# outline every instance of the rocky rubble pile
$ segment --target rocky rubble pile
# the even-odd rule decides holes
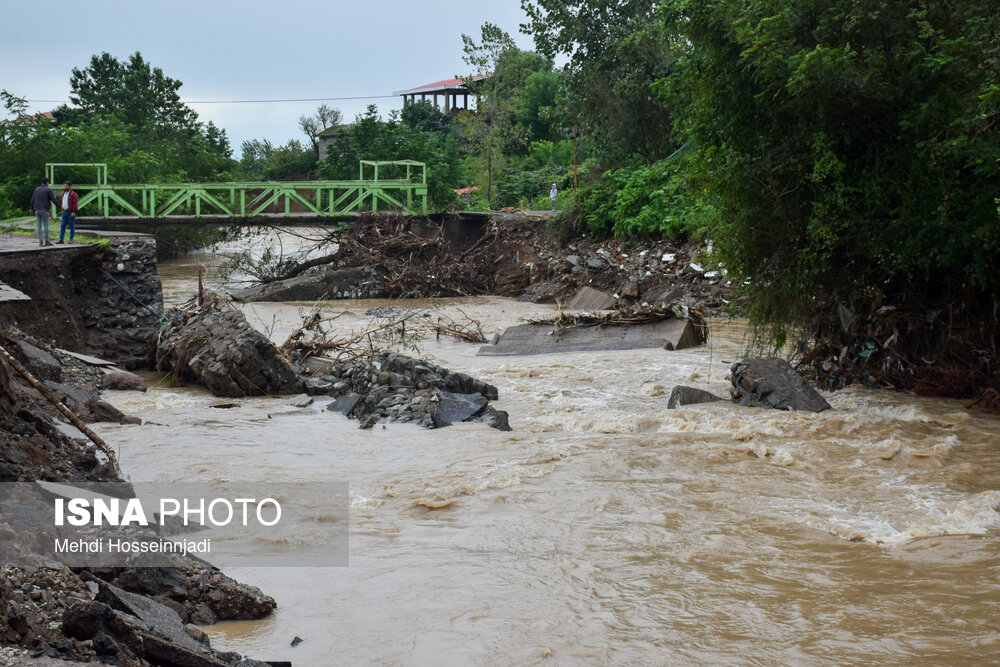
[[[50,345],[10,327],[5,335],[0,335],[0,344],[32,374],[51,394],[85,422],[141,423],[137,418],[127,416],[109,403],[100,398],[99,389],[116,388],[145,389],[145,384],[140,376],[118,369],[108,372],[89,364]],[[64,419],[38,394],[32,405],[48,412],[59,420]],[[29,394],[37,394],[33,388],[25,388]]]
[[[375,423],[391,422],[414,423],[427,428],[437,428],[460,422],[478,422],[503,431],[510,431],[507,413],[494,408],[487,403],[498,398],[498,388],[462,373],[454,372],[426,361],[390,352],[382,352],[374,361],[360,359],[349,362],[337,362],[325,374],[306,380],[307,390],[313,394],[327,394],[338,398],[329,408],[360,420],[362,428],[371,428]]]
[[[242,313],[217,294],[207,293],[200,306],[193,300],[167,314],[167,320],[160,329],[156,356],[158,369],[172,372],[176,382],[189,381],[201,384],[217,396],[238,397],[253,395],[275,395],[300,393],[304,387],[298,373],[267,338],[248,323]]]
[[[210,624],[222,619],[254,619],[263,617],[275,608],[274,600],[252,587],[239,584],[218,572],[202,568],[149,568],[94,571],[59,568],[20,568],[7,566],[0,573],[0,601],[4,602],[7,625],[2,638],[5,643],[24,647],[36,654],[84,662],[96,657],[105,663],[127,665],[193,665],[198,666],[239,665],[249,667],[265,664],[241,659],[237,654],[211,651],[207,635],[193,624]]]
[[[525,265],[531,275],[531,284],[519,298],[535,302],[565,301],[577,288],[588,287],[607,292],[617,305],[632,305],[666,303],[679,299],[698,304],[707,313],[724,312],[733,305],[729,297],[733,285],[725,270],[710,260],[712,246],[678,246],[668,242],[640,242],[624,243],[614,240],[597,243],[582,239],[563,247],[550,242],[536,248],[535,255]]]
[[[237,583],[214,569],[188,560],[176,568],[109,569],[95,570],[42,567],[23,568],[6,566],[0,569],[0,609],[5,623],[0,632],[0,643],[17,648],[0,652],[0,661],[20,659],[26,649],[31,655],[87,662],[99,658],[102,663],[123,665],[252,666],[265,664],[244,660],[237,655],[209,651],[203,633],[189,623],[211,623],[223,619],[256,619],[273,611],[275,602],[255,588]],[[0,360],[0,481],[107,482],[120,481],[111,463],[101,461],[91,442],[67,436],[57,424],[41,396],[4,361]],[[66,356],[35,339],[25,340],[9,329],[2,334],[4,348],[41,376],[74,392],[77,385],[94,386],[93,370],[73,365],[79,361],[61,363]],[[123,592],[118,598],[128,598],[133,612],[137,609],[153,610],[151,617],[137,615],[103,597],[112,585]],[[0,536],[12,536],[6,521],[0,516]],[[181,628],[186,640],[172,631]],[[96,624],[79,623],[90,617]]]
[[[476,421],[501,430],[510,430],[507,413],[495,409],[487,403],[498,398],[497,388],[464,374],[455,372],[429,362],[385,351],[372,359],[353,355],[349,361],[325,362],[313,359],[311,365],[295,351],[291,362],[262,334],[253,329],[241,312],[216,294],[206,295],[201,307],[191,302],[176,310],[161,331],[158,357],[160,370],[173,369],[174,377],[202,384],[218,396],[234,397],[299,393],[303,390],[312,395],[328,395],[338,399],[331,408],[360,420],[363,428],[386,422],[415,423],[428,428],[436,428],[459,422]]]

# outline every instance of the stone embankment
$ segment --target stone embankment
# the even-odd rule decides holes
[[[162,291],[156,268],[156,245],[152,237],[130,234],[110,235],[107,247],[81,244],[42,249],[35,246],[0,253],[0,281],[18,290],[30,299],[0,303],[0,325],[13,325],[28,333],[67,349],[86,352],[115,362],[128,369],[150,367],[155,346],[155,337],[162,306]]]

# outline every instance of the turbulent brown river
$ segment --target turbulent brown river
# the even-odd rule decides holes
[[[727,395],[727,368],[740,354],[745,327],[739,322],[718,320],[706,347],[677,352],[648,350],[513,357],[476,357],[476,345],[430,338],[421,344],[421,355],[496,385],[514,432],[466,424],[433,431],[401,424],[360,431],[358,423],[314,405],[315,413],[267,418],[286,406],[283,399],[247,399],[231,410],[211,409],[217,399],[197,388],[156,387],[145,394],[115,392],[110,398],[119,408],[161,425],[105,427],[101,434],[118,449],[123,471],[134,481],[220,481],[350,482],[350,567],[233,569],[226,572],[275,596],[280,608],[269,619],[208,626],[213,646],[259,658],[293,660],[295,665],[570,665],[934,663],[962,664],[1000,661],[1000,420],[965,410],[960,403],[854,388],[826,395],[834,409],[817,415],[738,408],[726,402],[666,409],[671,387],[683,383]],[[550,313],[553,308],[498,298],[437,301],[444,313],[480,319],[488,336],[524,317]],[[280,344],[312,304],[253,304],[243,309],[252,322]],[[160,265],[166,301],[174,304],[193,294],[198,260],[211,264],[218,258],[200,254]],[[386,301],[327,303],[346,331],[367,324],[366,309]]]

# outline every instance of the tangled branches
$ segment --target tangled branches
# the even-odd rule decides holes
[[[505,247],[505,237],[502,231],[489,232],[471,247],[459,254],[444,237],[443,228],[438,229],[434,235],[427,237],[419,235],[405,219],[399,216],[365,214],[361,216],[343,241],[340,252],[340,263],[353,265],[368,264],[378,266],[385,272],[385,291],[387,296],[394,298],[416,298],[430,296],[470,296],[494,293],[498,265],[511,258],[509,247]]]
[[[324,317],[321,310],[315,309],[303,318],[303,325],[292,333],[279,350],[288,357],[301,362],[314,357],[322,357],[329,361],[372,359],[384,350],[420,354],[419,343],[432,334],[439,340],[443,334],[460,341],[484,344],[485,338],[480,323],[461,311],[463,319],[455,320],[430,308],[381,307],[370,310],[372,320],[360,331],[341,332],[330,326],[343,315]]]
[[[654,306],[620,307],[612,312],[600,313],[558,311],[554,317],[527,321],[530,325],[546,325],[561,329],[601,326],[621,326],[649,324],[673,318],[690,320],[695,325],[704,326],[704,319],[699,309],[690,309],[678,302],[663,306]]]

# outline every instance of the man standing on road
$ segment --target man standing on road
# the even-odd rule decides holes
[[[51,244],[49,240],[49,223],[50,217],[49,204],[60,205],[50,187],[48,178],[42,178],[41,183],[35,190],[32,196],[29,209],[36,216],[36,226],[39,243],[39,245],[49,246]]]
[[[64,185],[64,189],[62,197],[60,238],[57,243],[62,245],[67,227],[69,227],[69,243],[73,243],[75,234],[75,219],[78,209],[78,194],[72,190],[71,182],[67,181]]]
[[[549,195],[551,200],[552,206],[552,211],[555,212],[556,210],[557,191],[556,184],[552,183],[551,189]]]

